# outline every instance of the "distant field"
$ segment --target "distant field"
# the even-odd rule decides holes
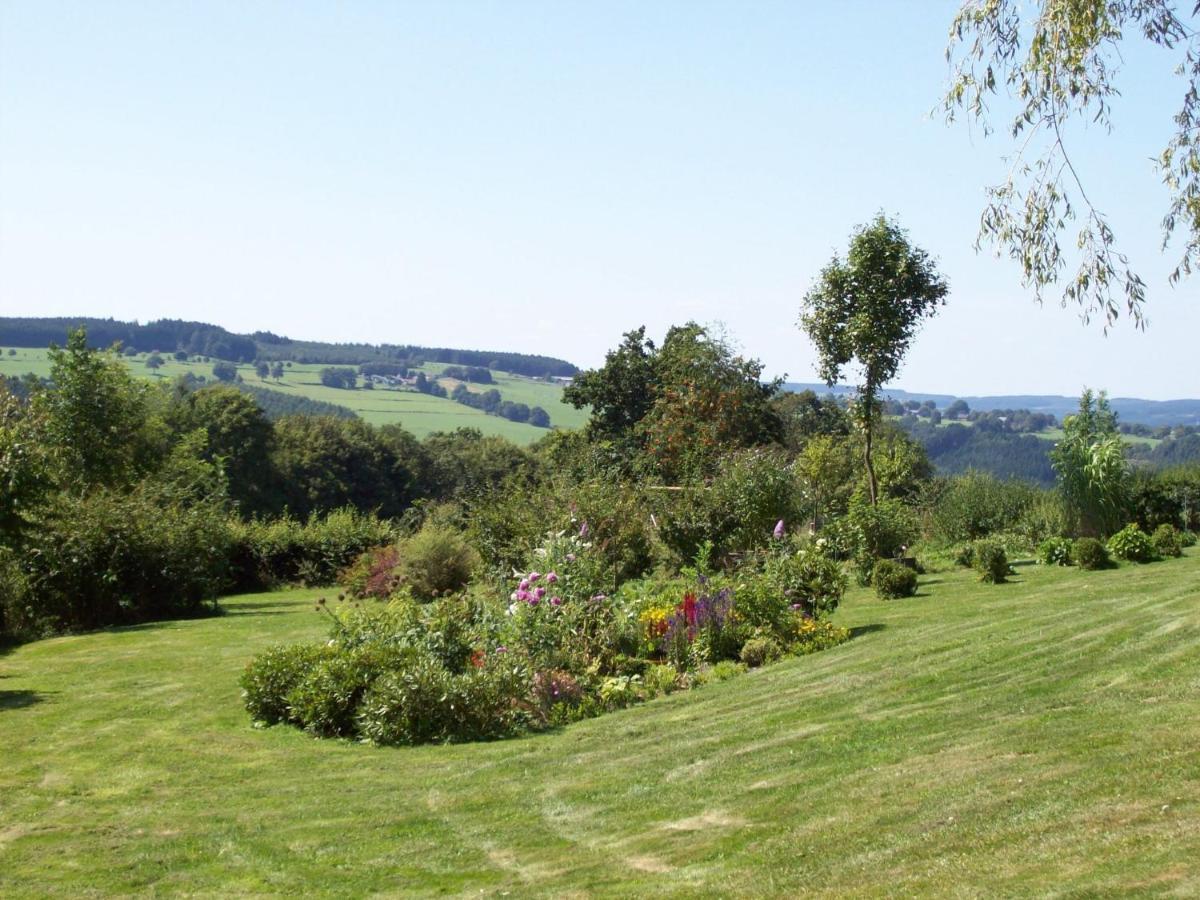
[[[396,389],[346,390],[326,387],[320,383],[319,374],[325,364],[294,364],[286,370],[282,381],[260,381],[251,365],[238,366],[239,372],[246,383],[347,407],[372,424],[399,424],[421,439],[432,432],[473,426],[486,434],[500,435],[520,444],[528,444],[544,436],[546,430],[496,417],[446,399]],[[562,403],[560,386],[517,376],[493,373],[503,399],[545,408],[554,427],[580,428],[586,420],[586,413]],[[146,354],[124,359],[134,375],[152,379],[171,379],[189,372],[196,376],[212,377],[212,363],[180,362],[164,354],[164,365],[155,372],[145,367]],[[0,375],[21,376],[30,372],[45,378],[50,374],[50,364],[45,350],[17,348],[15,355],[9,356],[7,348],[0,348]],[[446,367],[442,364],[429,364],[422,368],[431,375],[438,374]]]

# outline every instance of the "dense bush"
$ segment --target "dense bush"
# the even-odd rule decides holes
[[[1044,565],[1061,566],[1069,566],[1072,562],[1072,543],[1070,539],[1062,537],[1053,537],[1045,540],[1039,544],[1037,552],[1038,562]]]
[[[748,639],[742,647],[739,655],[741,662],[751,668],[755,668],[783,657],[784,649],[775,638],[768,636],[757,636]]]
[[[1136,562],[1149,562],[1155,558],[1155,548],[1150,536],[1144,533],[1137,524],[1133,523],[1129,525],[1112,535],[1108,542],[1108,550],[1119,559]]]
[[[851,502],[846,519],[853,537],[853,557],[859,582],[865,585],[870,583],[872,570],[876,561],[880,559],[889,559],[902,556],[918,535],[918,524],[913,511],[898,500],[882,498],[874,507],[862,496],[857,496]]]
[[[1081,569],[1091,571],[1106,568],[1111,564],[1109,552],[1105,544],[1096,538],[1084,537],[1075,540],[1072,549],[1072,558]]]
[[[282,584],[295,583],[314,586],[330,584],[367,550],[394,542],[396,534],[395,525],[347,507],[321,516],[314,513],[304,523],[287,515],[271,521],[257,520],[231,523],[231,580],[233,588],[240,591],[263,590]]]
[[[979,472],[969,472],[944,482],[937,494],[931,513],[934,538],[951,543],[973,540],[999,532],[1013,530],[1035,504],[1039,492],[1028,485],[1018,482],[1002,481],[992,475]]]
[[[995,584],[1003,583],[1011,572],[1006,551],[1002,543],[994,540],[981,540],[974,543],[973,558],[973,566],[979,573],[982,582]]]
[[[1157,555],[1168,558],[1181,556],[1184,548],[1183,541],[1179,532],[1173,525],[1163,523],[1156,528],[1151,537],[1152,547]]]
[[[772,538],[773,529],[777,522],[793,523],[801,520],[803,507],[796,482],[782,457],[772,452],[753,450],[728,455],[721,460],[718,472],[711,482],[692,482],[679,491],[661,491],[656,499],[655,512],[659,535],[679,563],[688,563],[704,543],[711,545],[713,558],[718,561],[765,547]]]
[[[101,489],[83,497],[58,496],[42,509],[34,527],[28,530],[19,553],[5,550],[9,580],[3,595],[5,628],[15,634],[27,636],[160,619],[194,616],[215,610],[214,601],[225,582],[229,539],[224,510],[216,501],[186,502],[166,486],[147,482],[127,494]]]
[[[247,710],[255,721],[270,724],[292,720],[292,716],[287,697],[306,675],[328,652],[324,644],[275,645],[260,654],[245,668],[240,681]]]
[[[916,593],[918,581],[916,570],[897,561],[884,559],[877,561],[874,566],[872,576],[872,583],[878,596],[884,600],[911,597]]]

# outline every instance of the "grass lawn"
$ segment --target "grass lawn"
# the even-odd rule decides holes
[[[543,735],[492,744],[382,749],[311,739],[288,726],[255,731],[241,708],[236,678],[249,656],[271,643],[324,634],[309,590],[231,598],[224,617],[115,630],[24,645],[0,659],[0,897],[174,893],[224,896],[269,893],[632,896],[957,895],[1200,895],[1200,552],[1190,558],[1096,573],[1023,566],[1011,585],[983,586],[961,571],[926,576],[918,598],[883,603],[857,590],[836,615],[856,636],[843,647]]]
[[[451,400],[399,389],[347,390],[327,387],[321,384],[319,373],[326,365],[292,363],[281,380],[259,380],[252,365],[240,365],[237,369],[246,383],[310,399],[333,403],[350,408],[366,421],[376,425],[399,424],[421,439],[435,431],[447,431],[462,427],[474,427],[488,435],[500,435],[524,446],[546,436],[547,430],[493,416]],[[541,406],[547,411],[554,427],[579,428],[587,421],[588,413],[562,403],[560,386],[496,372],[496,386],[505,400]],[[179,362],[169,354],[162,354],[163,366],[156,370],[146,369],[146,353],[123,358],[135,376],[153,379],[172,379],[186,372],[212,380],[212,363]],[[19,377],[31,372],[42,377],[50,376],[50,363],[46,350],[17,348],[15,355],[9,356],[6,348],[0,348],[0,375]],[[427,364],[421,368],[433,375],[445,369],[445,364]]]

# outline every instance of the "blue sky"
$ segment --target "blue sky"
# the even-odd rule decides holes
[[[1009,264],[971,249],[985,184],[1001,178],[1008,145],[931,116],[949,74],[942,50],[956,3],[531,3],[65,3],[0,2],[0,310],[7,314],[206,319],[239,331],[269,329],[308,339],[381,341],[542,352],[594,366],[625,331],[644,323],[654,335],[683,320],[718,322],[771,373],[815,381],[815,355],[795,323],[802,294],[855,226],[882,210],[897,216],[916,242],[938,257],[952,288],[950,303],[920,337],[895,387],[959,393],[1076,393],[1085,383],[1121,396],[1200,397],[1200,369],[1190,362],[1200,326],[1199,281],[1168,288],[1158,226],[1167,198],[1148,159],[1162,148],[1180,92],[1165,51],[1129,49],[1115,133],[1081,132],[1078,161],[1149,287],[1148,331],[1122,324],[1107,337],[1056,305],[1036,307]]]

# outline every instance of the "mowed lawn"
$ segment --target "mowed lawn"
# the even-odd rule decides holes
[[[857,590],[836,615],[856,636],[843,647],[535,737],[489,744],[384,749],[311,739],[290,727],[254,730],[241,708],[237,678],[248,657],[271,643],[324,634],[310,590],[232,598],[223,617],[132,628],[28,644],[0,659],[0,897],[187,894],[627,896],[1176,895],[1200,895],[1200,552],[1185,559],[1096,573],[1022,566],[1012,584],[984,587],[963,571],[927,576],[917,599],[883,603]]]
[[[320,382],[320,372],[326,365],[295,363],[286,368],[282,379],[260,380],[251,364],[238,365],[238,372],[247,384],[274,390],[289,395],[345,406],[373,425],[399,424],[420,439],[435,431],[450,431],[460,427],[473,427],[488,435],[499,435],[524,446],[546,436],[546,429],[507,420],[450,400],[406,390],[384,388],[347,390],[327,387]],[[503,399],[545,408],[550,416],[552,425],[561,428],[577,428],[586,423],[588,412],[562,403],[562,386],[496,372],[496,388],[501,391]],[[212,381],[212,363],[179,362],[169,354],[162,354],[163,365],[155,371],[145,367],[146,354],[123,358],[133,375],[149,379],[168,380],[189,373]],[[50,362],[46,350],[16,348],[16,355],[9,356],[6,348],[0,348],[0,375],[19,377],[31,372],[41,377],[50,376]],[[427,364],[421,368],[431,375],[440,374],[445,364]],[[448,390],[456,382],[446,380]]]

